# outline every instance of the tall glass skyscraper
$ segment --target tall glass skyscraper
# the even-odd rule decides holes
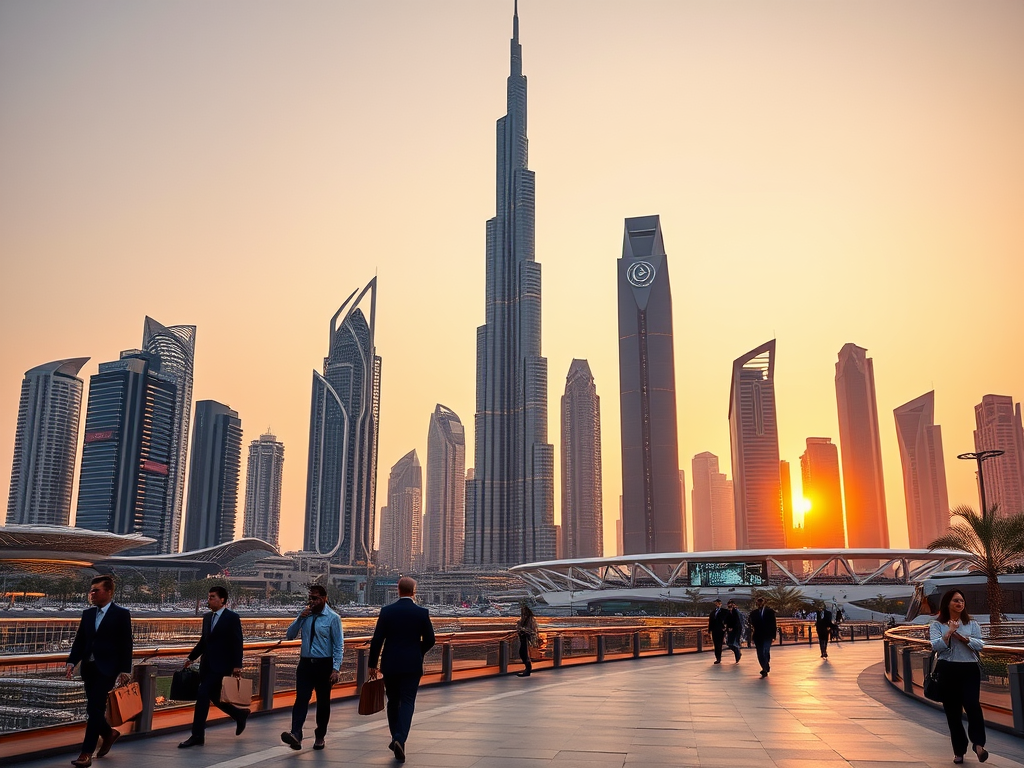
[[[775,340],[771,340],[734,361],[730,396],[729,417],[736,520],[736,545],[738,549],[776,549],[786,547],[781,492],[780,463],[774,385]]]
[[[166,500],[166,508],[158,539],[161,554],[177,552],[179,548],[185,482],[186,459],[192,402],[192,395],[196,326],[187,325],[165,326],[147,316],[144,323],[143,349],[159,358],[159,370],[162,375],[173,379],[176,386],[176,397],[172,438],[169,463],[170,484]]]
[[[508,113],[497,121],[497,196],[495,217],[487,221],[485,324],[477,329],[477,351],[474,496],[466,522],[465,560],[477,566],[505,566],[555,558],[554,495],[554,450],[547,437],[547,361],[541,354],[541,267],[535,260],[534,173],[528,169],[527,108],[527,80],[523,77],[518,15],[514,14],[511,47],[511,72],[506,84]]]
[[[285,446],[269,431],[250,443],[246,479],[245,509],[243,523],[243,536],[247,538],[258,538],[279,549],[279,539],[284,452]]]
[[[909,547],[914,548],[926,548],[930,543],[948,530],[950,517],[940,426],[934,424],[934,390],[894,409],[894,414],[902,464],[909,536]]]
[[[803,527],[803,546],[822,548],[843,548],[846,544],[842,499],[838,450],[830,438],[807,437],[805,452],[800,456],[803,497],[810,502],[810,509],[805,511]]]
[[[240,468],[242,429],[237,412],[214,400],[200,400],[196,404],[185,527],[184,550],[188,552],[234,541]]]
[[[360,292],[355,290],[331,318],[329,351],[324,360],[323,374],[313,373],[304,540],[304,549],[328,557],[337,565],[363,568],[370,560],[374,545],[376,475],[379,414],[381,358],[376,355],[374,344],[376,277]],[[362,308],[367,305],[368,319]]]
[[[464,554],[465,516],[465,439],[464,428],[457,414],[445,406],[438,403],[429,421],[427,445],[427,470],[423,525],[423,566],[425,570],[446,571],[463,564]]]
[[[587,359],[573,359],[566,378],[565,390],[561,402],[561,457],[562,501],[561,530],[563,558],[590,558],[603,556],[603,521],[600,399],[596,391],[596,384]]]
[[[668,267],[659,216],[626,218],[622,257],[618,261],[618,318],[623,500],[622,514],[624,554],[686,551],[686,543],[679,477],[672,304]]]
[[[998,505],[999,515],[1006,515],[1024,512],[1024,430],[1020,403],[1015,404],[1010,396],[988,394],[983,396],[982,402],[975,406],[976,428],[974,435],[975,451],[996,449],[1004,451],[1003,455],[986,460],[985,467],[986,506]]]
[[[415,449],[401,458],[392,468],[388,479],[387,505],[381,508],[381,535],[378,559],[381,567],[406,574],[419,568],[422,554],[422,533],[423,517],[422,494],[422,468]]]
[[[67,526],[69,521],[83,386],[83,382],[77,375],[89,357],[54,361],[26,371],[22,384],[15,438],[13,462],[6,523],[28,525],[45,524]]]
[[[736,530],[733,491],[733,484],[719,469],[719,458],[711,452],[703,452],[694,456],[692,460],[692,508],[694,531],[694,551],[732,550],[736,548]]]

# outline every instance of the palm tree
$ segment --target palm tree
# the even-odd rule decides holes
[[[806,599],[798,588],[780,585],[761,590],[755,590],[751,597],[764,597],[769,606],[773,608],[780,616],[791,616],[806,603]]]
[[[987,515],[981,515],[968,505],[959,505],[951,510],[952,521],[948,532],[927,545],[929,550],[944,549],[958,550],[967,554],[964,558],[972,571],[987,576],[986,590],[991,627],[998,627],[1002,618],[1002,594],[998,581],[998,576],[1024,560],[1024,512],[1005,516],[997,516],[997,505],[992,506]]]

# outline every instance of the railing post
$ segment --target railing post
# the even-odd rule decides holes
[[[904,692],[912,694],[913,690],[912,659],[912,648],[908,646],[903,648],[901,652],[902,658],[902,663],[901,668],[903,680],[903,688]]]
[[[562,665],[563,645],[563,639],[561,635],[556,635],[553,639],[553,667],[557,668]]]
[[[274,705],[274,695],[276,684],[276,657],[270,654],[266,654],[260,657],[259,692],[259,702],[258,709],[261,711],[272,710]]]
[[[674,655],[674,633],[672,629],[669,629],[667,633],[666,644],[666,650],[668,655]]]
[[[498,654],[498,658],[499,674],[508,674],[509,658],[509,641],[504,639],[499,641]]]
[[[137,717],[135,729],[136,733],[147,733],[153,730],[153,719],[156,695],[156,676],[157,668],[155,664],[145,663],[133,666],[133,680],[139,683],[143,707],[141,714]]]
[[[603,662],[605,659],[606,646],[605,639],[604,635],[597,635],[597,662]]]
[[[851,643],[855,641],[855,626],[851,624],[850,627],[850,639]]]
[[[780,647],[783,644],[784,640],[784,629],[783,627],[779,627],[778,632],[778,639]]]
[[[889,657],[889,664],[890,680],[895,683],[899,676],[899,662],[900,646],[896,643],[891,642],[888,647]]]
[[[640,658],[641,636],[639,631],[633,632],[632,641],[632,652],[633,658]]]
[[[1019,735],[1024,735],[1024,663],[1007,664],[1014,732]]]
[[[812,632],[810,627],[809,625],[807,634],[808,640],[808,645],[811,646],[813,645],[813,641],[815,632]]]
[[[703,630],[697,629],[697,639],[696,646],[697,652],[703,652]]]
[[[448,683],[452,681],[454,661],[454,646],[451,642],[442,644],[442,661],[441,682]]]
[[[356,680],[356,694],[360,695],[363,684],[366,682],[368,675],[368,649],[360,647],[357,651]]]

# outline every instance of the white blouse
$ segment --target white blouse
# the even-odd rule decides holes
[[[948,629],[948,625],[935,621],[930,623],[930,639],[932,648],[937,654],[938,659],[953,662],[978,662],[978,653],[984,646],[981,629],[977,621],[972,620],[965,625],[963,624],[956,630],[956,634],[968,639],[967,645],[956,639],[951,638],[948,646],[944,637]]]

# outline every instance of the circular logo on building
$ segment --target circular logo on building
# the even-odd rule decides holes
[[[637,261],[629,266],[627,273],[627,279],[631,285],[640,288],[649,286],[653,283],[656,274],[654,266],[650,263],[645,261]]]

